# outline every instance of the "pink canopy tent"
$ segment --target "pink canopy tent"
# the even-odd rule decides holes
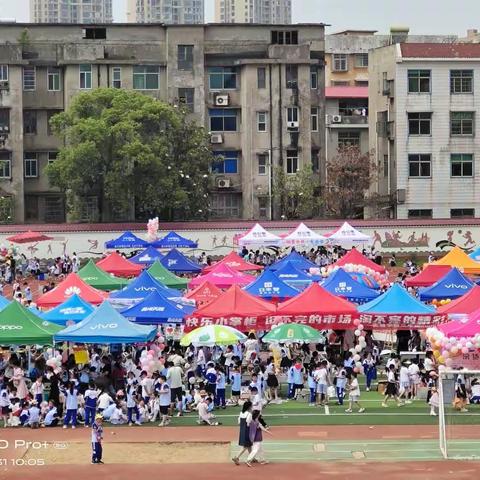
[[[449,317],[453,320],[445,324],[436,327],[448,337],[452,337],[454,336],[458,338],[463,337],[472,337],[479,333],[480,333],[480,309],[479,309],[468,315],[452,315]]]
[[[205,275],[199,276],[191,280],[188,285],[189,289],[192,289],[207,281],[221,289],[226,289],[234,285],[244,286],[253,282],[256,278],[255,276],[245,274],[232,269],[225,264],[219,264],[215,269]]]

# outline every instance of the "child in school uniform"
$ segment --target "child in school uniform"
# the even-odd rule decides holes
[[[387,371],[387,385],[384,400],[382,403],[382,407],[387,407],[388,405],[387,403],[389,399],[396,399],[398,407],[403,405],[400,400],[397,393],[397,382],[395,372],[395,365],[391,364]]]
[[[346,411],[346,413],[352,413],[354,403],[359,408],[358,412],[361,413],[365,411],[359,402],[360,396],[360,389],[358,380],[356,372],[352,372],[350,375],[348,387],[349,393],[349,407]]]
[[[336,371],[335,378],[335,384],[338,403],[339,405],[343,405],[345,396],[345,390],[347,383],[347,373],[345,367],[339,364]]]
[[[33,429],[37,429],[39,427],[40,419],[40,410],[35,401],[32,401],[32,403],[29,408],[29,416],[25,426],[27,426]]]
[[[29,414],[29,403],[25,403],[21,409],[19,416],[20,425],[22,425],[23,426],[28,424]]]
[[[0,418],[3,418],[4,427],[7,427],[8,421],[11,415],[10,394],[8,385],[2,384],[0,387]]]
[[[216,382],[215,405],[217,408],[220,407],[225,410],[226,406],[225,393],[226,385],[225,374],[220,366],[217,366],[216,371],[217,378]]]
[[[49,401],[48,406],[48,408],[46,414],[45,414],[42,426],[47,427],[52,427],[57,426],[59,421],[58,414],[58,410],[53,401]]]
[[[293,388],[294,390],[293,395],[293,399],[296,401],[303,388],[304,383],[303,366],[300,360],[301,359],[297,359],[293,367],[293,380],[294,384]]]
[[[440,402],[439,395],[437,390],[434,386],[431,391],[430,400],[429,398],[430,410],[430,415],[433,416],[437,416],[436,410],[438,409],[439,405],[439,400]]]
[[[159,426],[163,427],[169,424],[169,419],[168,415],[170,404],[171,399],[171,395],[170,388],[166,381],[166,377],[164,375],[160,375],[159,380],[159,391],[158,389],[159,397],[159,404],[161,417],[162,419]]]
[[[310,394],[309,399],[309,406],[315,406],[316,394],[316,384],[315,380],[313,376],[313,369],[311,368],[308,370],[307,381]]]
[[[44,387],[43,384],[43,377],[39,376],[32,385],[30,389],[31,394],[32,393],[33,397],[37,404],[37,405],[41,405],[43,398]]]
[[[267,428],[262,425],[261,418],[261,412],[257,410],[253,410],[252,415],[252,419],[249,426],[249,437],[252,444],[251,450],[247,458],[246,463],[247,466],[252,467],[252,462],[257,459],[259,463],[263,465],[268,463],[265,459],[263,449],[263,437],[262,433],[265,432],[270,433]]]
[[[135,423],[140,426],[140,416],[138,408],[138,403],[136,398],[137,394],[136,387],[133,383],[127,387],[126,394],[127,419],[129,426],[132,426],[133,414],[135,414]]]
[[[103,452],[102,444],[103,438],[103,415],[97,414],[94,422],[92,426],[92,464],[103,464],[102,458]]]
[[[238,366],[234,365],[231,370],[230,376],[231,386],[231,405],[237,405],[240,397],[241,391],[241,374],[239,370]]]
[[[95,384],[92,380],[85,392],[84,396],[85,408],[84,406],[85,414],[85,427],[89,427],[93,424],[96,413],[97,399],[99,395],[99,391],[95,388]]]
[[[289,399],[293,398],[294,394],[294,373],[295,369],[293,364],[288,368],[287,373],[287,382],[288,386],[287,397]]]
[[[366,379],[366,391],[370,391],[373,382],[377,377],[376,361],[370,352],[365,357],[363,364],[362,364]]]
[[[473,404],[479,404],[480,402],[480,383],[478,379],[474,379],[471,383],[471,392],[470,403]]]
[[[75,429],[77,424],[78,392],[75,386],[74,382],[68,382],[65,394],[65,403],[66,413],[64,419],[64,423],[63,428],[66,429],[71,421],[72,429]]]

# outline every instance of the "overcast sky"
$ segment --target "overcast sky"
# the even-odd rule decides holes
[[[293,0],[294,10],[293,18],[294,22],[322,22],[333,25],[326,31],[330,33],[345,29],[368,29],[377,30],[383,33],[388,32],[390,26],[395,25],[409,26],[411,33],[422,34],[458,34],[463,36],[468,28],[480,28],[480,0],[398,0]],[[29,0],[0,0],[0,18],[15,18],[20,22],[29,20]],[[115,21],[125,21],[126,0],[113,0]],[[207,10],[206,21],[213,21],[213,8],[214,0],[205,0]]]

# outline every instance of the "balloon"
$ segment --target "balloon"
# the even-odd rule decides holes
[[[356,362],[355,366],[360,369],[362,368],[362,364],[360,362]]]
[[[450,353],[453,355],[457,355],[459,351],[459,349],[455,346],[451,348]]]
[[[358,328],[360,331],[364,330],[364,325],[363,324],[359,324],[358,327]]]
[[[141,358],[146,357],[148,353],[146,350],[143,350],[141,354]]]
[[[469,351],[469,350],[466,346],[461,349],[461,350],[463,354],[467,354]]]
[[[359,337],[361,333],[362,332],[358,329],[354,331],[354,335],[358,337]]]
[[[359,319],[355,319],[353,322],[354,326],[359,326],[361,323]]]
[[[447,358],[445,361],[445,365],[448,367],[449,367],[453,364],[453,360],[451,358]]]
[[[360,359],[361,358],[360,355],[356,354],[353,356],[353,360],[356,362],[358,362]]]
[[[445,358],[443,356],[439,356],[438,359],[437,359],[440,364],[443,364],[445,362]]]
[[[354,372],[358,374],[359,372],[360,374],[360,369],[358,367],[354,367],[353,370]]]
[[[355,352],[360,353],[362,351],[362,347],[359,345],[357,345],[354,347],[355,351]]]
[[[151,350],[148,351],[148,355],[149,354],[153,356],[155,355],[155,351],[151,349]]]

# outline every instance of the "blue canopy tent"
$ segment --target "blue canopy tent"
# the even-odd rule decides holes
[[[177,248],[197,248],[199,244],[182,236],[173,231],[171,231],[162,238],[155,241],[150,244],[156,248],[164,248],[168,249]]]
[[[10,304],[10,301],[4,297],[5,296],[0,295],[0,310],[4,309],[4,308]]]
[[[469,257],[478,262],[480,262],[480,246],[479,245],[474,251],[469,254]]]
[[[254,281],[243,289],[252,295],[269,300],[273,299],[278,300],[282,300],[291,298],[299,294],[299,291],[286,283],[277,276],[276,273],[271,270],[266,270]]]
[[[302,290],[309,286],[312,282],[321,280],[321,278],[317,276],[313,276],[306,273],[296,268],[294,264],[290,262],[286,262],[280,269],[275,271],[276,276],[281,280],[290,286],[298,289]]]
[[[352,279],[359,283],[364,285],[369,288],[375,290],[380,289],[380,286],[374,278],[370,275],[365,273],[357,272],[346,272]]]
[[[136,323],[147,324],[182,323],[185,317],[194,311],[195,307],[182,304],[168,300],[156,291],[148,295],[145,299],[131,307],[120,312],[126,317],[131,318]]]
[[[148,266],[152,265],[157,259],[160,260],[164,257],[162,254],[152,246],[148,246],[145,250],[143,250],[127,260],[131,261],[136,264]]]
[[[308,271],[311,268],[318,268],[318,266],[300,254],[296,251],[292,251],[290,254],[284,257],[269,267],[270,270],[276,271],[284,267],[287,263],[291,263],[296,269]]]
[[[423,301],[430,301],[434,299],[455,299],[460,297],[469,291],[475,285],[472,281],[456,268],[452,268],[447,274],[431,286],[424,288],[420,288],[419,293],[420,299]]]
[[[64,302],[47,312],[41,312],[41,318],[53,323],[64,326],[71,322],[77,323],[83,320],[95,310],[95,308],[76,294],[73,294]]]
[[[175,249],[171,249],[160,261],[160,263],[171,272],[186,273],[197,273],[201,272],[202,268],[200,265],[186,257],[182,253]]]
[[[354,280],[350,275],[341,268],[333,272],[321,285],[326,290],[333,294],[344,298],[351,302],[358,304],[362,304],[378,297],[379,293]]]
[[[78,324],[72,325],[58,332],[54,337],[56,341],[66,341],[74,343],[103,344],[125,344],[150,341],[156,336],[156,327],[152,326],[139,325],[129,321],[117,311],[106,300],[93,312]]]
[[[119,237],[115,239],[105,242],[105,248],[110,249],[124,249],[145,248],[149,245],[148,242],[138,237],[130,231],[126,231]]]

